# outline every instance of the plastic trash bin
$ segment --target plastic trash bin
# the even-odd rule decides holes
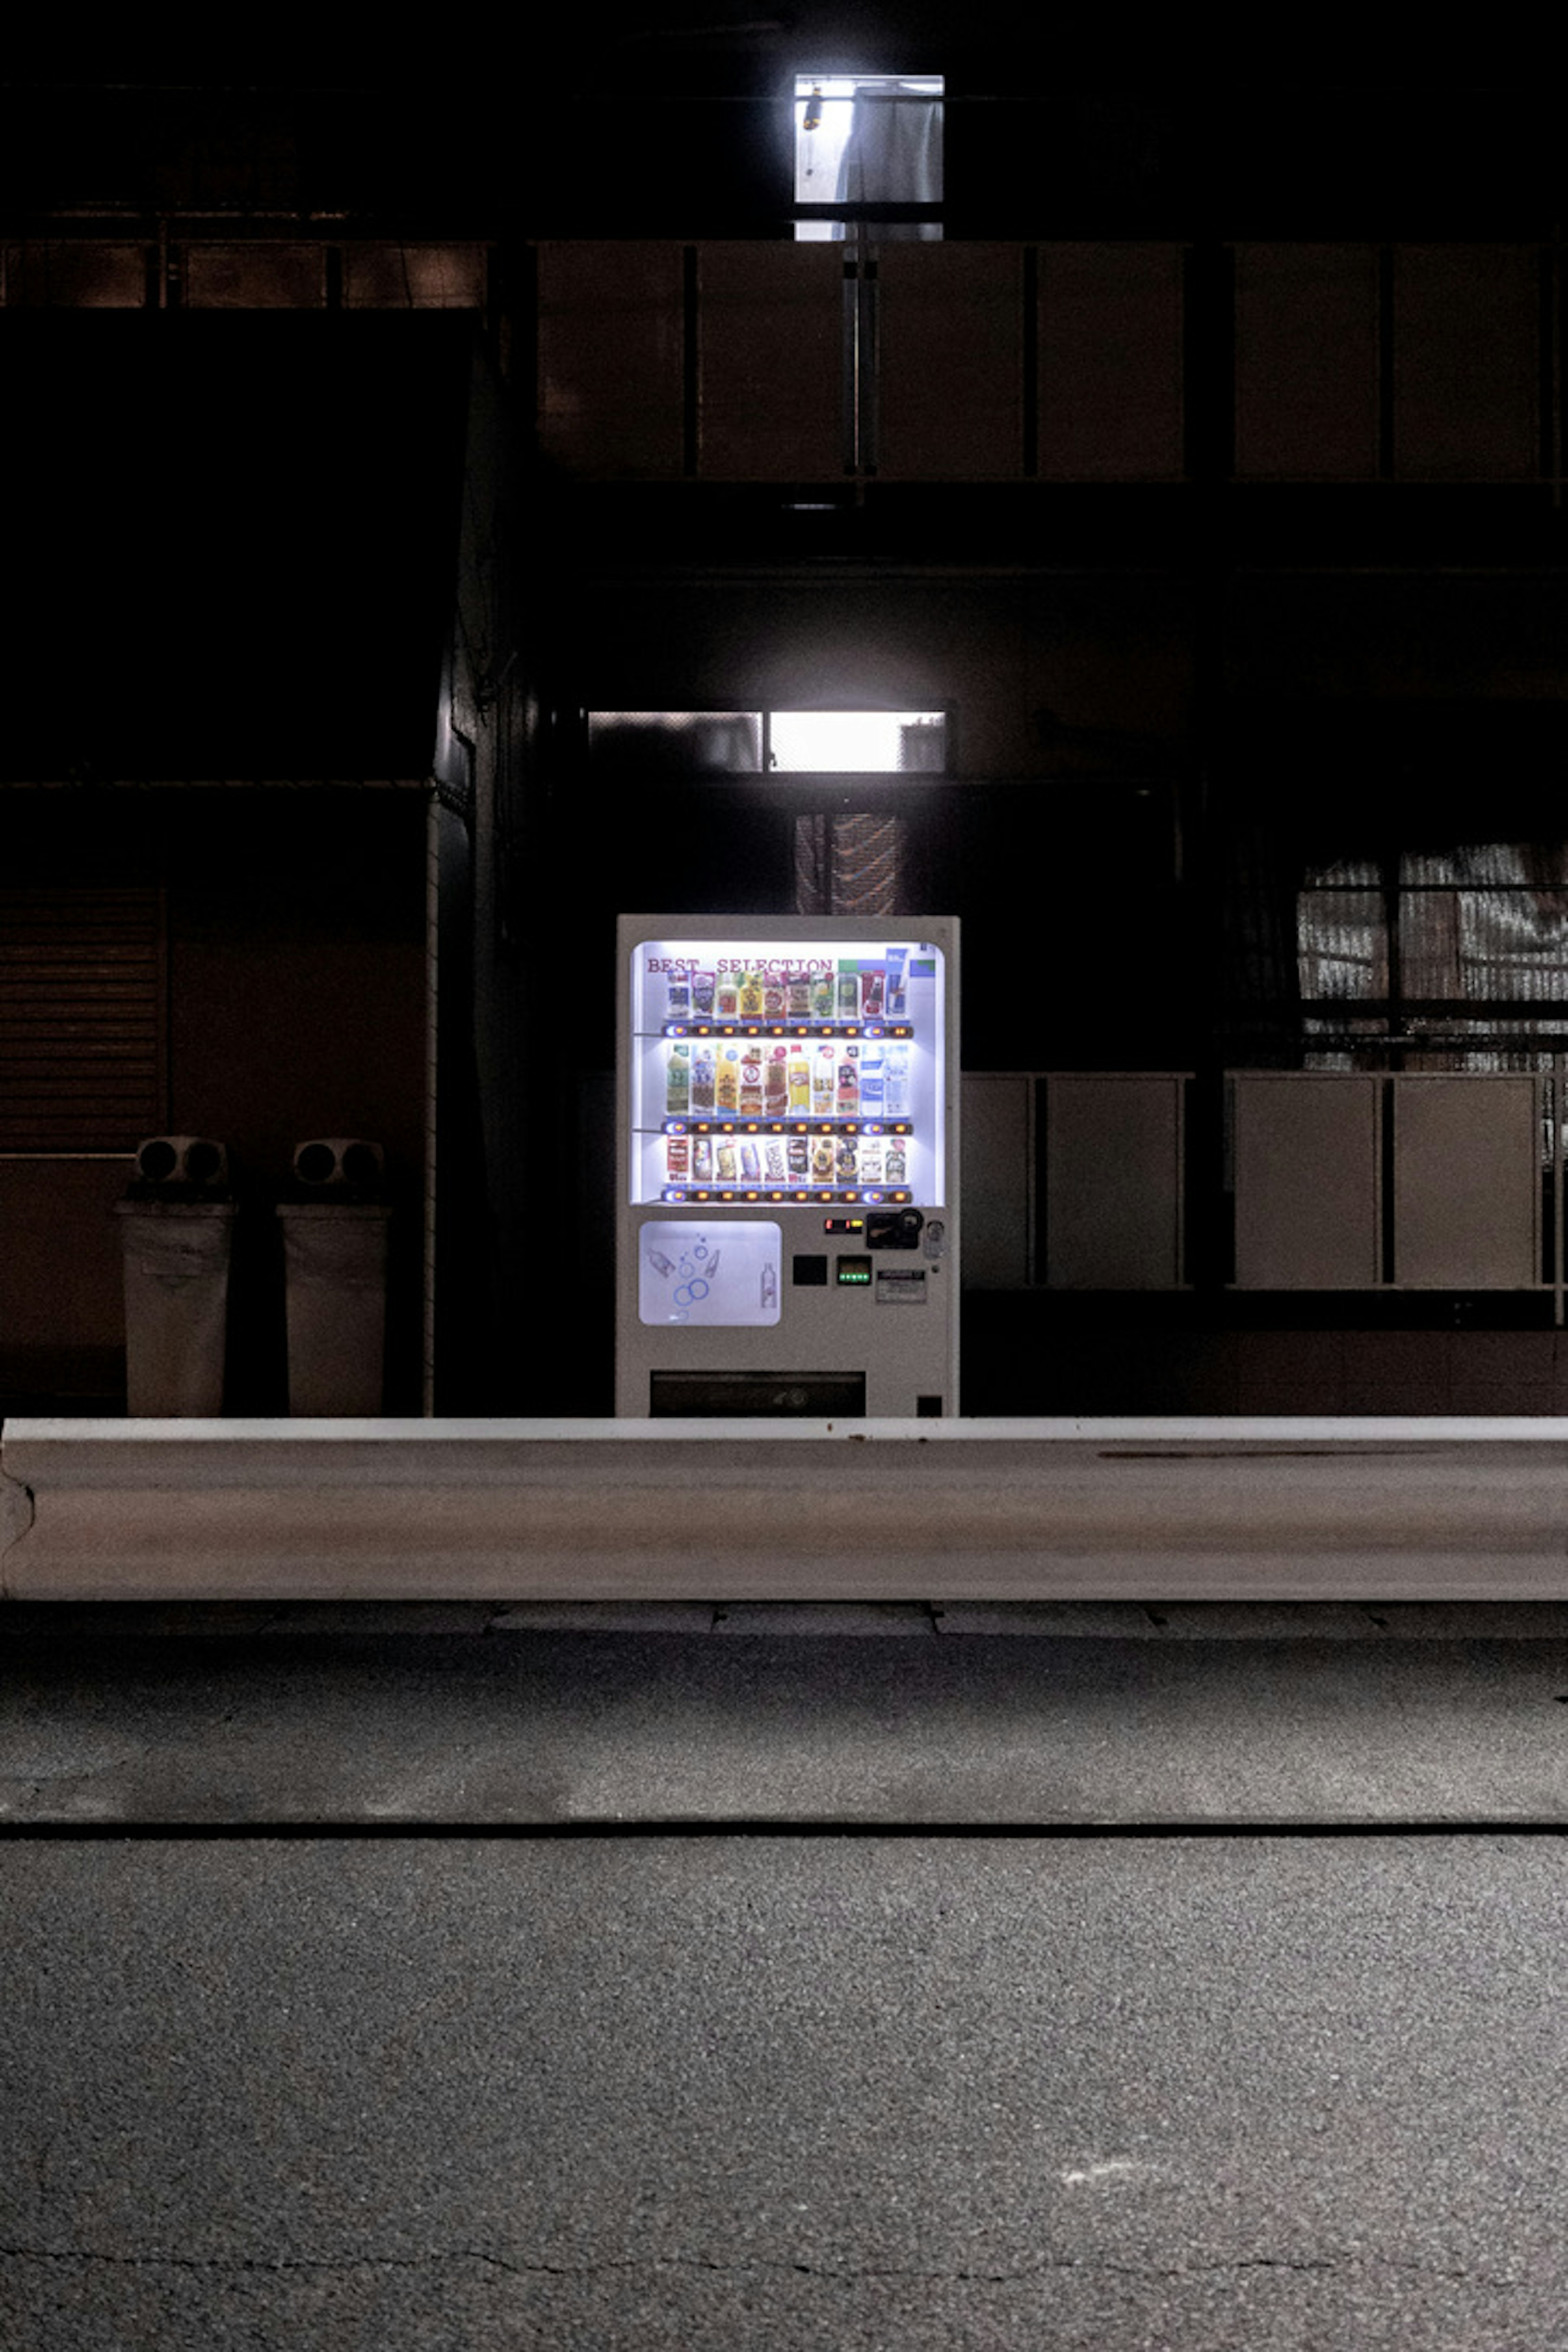
[[[127,1351],[127,1411],[133,1417],[216,1417],[222,1413],[234,1202],[227,1194],[227,1160],[222,1146],[202,1138],[161,1137],[145,1139],[137,1150],[137,1176],[115,1208],[121,1230]]]
[[[294,1417],[374,1417],[384,1411],[388,1226],[392,1209],[380,1193],[384,1165],[378,1146],[330,1138],[300,1146],[295,1152],[293,1196],[277,1203],[283,1234],[289,1411]]]

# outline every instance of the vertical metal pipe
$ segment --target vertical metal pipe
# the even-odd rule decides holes
[[[856,228],[857,250],[845,260],[843,299],[843,454],[845,473],[856,475],[859,463],[859,374],[860,340],[858,232]]]
[[[1564,1209],[1563,1192],[1565,1163],[1563,1128],[1563,1087],[1568,1069],[1568,1055],[1560,1050],[1553,1055],[1552,1080],[1552,1188],[1553,1212],[1552,1260],[1555,1328],[1563,1328],[1565,1298],[1564,1237]]]
[[[439,800],[433,784],[426,793],[425,926],[425,1036],[422,1236],[422,1415],[428,1418],[435,1414],[436,1242],[439,868]]]

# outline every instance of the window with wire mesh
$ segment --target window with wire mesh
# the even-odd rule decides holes
[[[1423,1066],[1480,1069],[1534,1066],[1541,1054],[1568,1047],[1568,845],[1489,843],[1309,866],[1297,895],[1297,973],[1304,1037],[1320,1043],[1308,1066],[1350,1066],[1363,1043],[1394,1040],[1422,1051]]]
[[[159,892],[152,887],[0,889],[0,1150],[15,1154],[130,1151],[163,1121],[162,923]]]

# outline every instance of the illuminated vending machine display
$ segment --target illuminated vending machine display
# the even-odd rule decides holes
[[[957,1412],[957,919],[892,919],[879,930],[858,919],[663,917],[620,918],[616,1412],[626,1416],[729,1413],[896,1417]]]

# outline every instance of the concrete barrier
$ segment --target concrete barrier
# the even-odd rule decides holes
[[[1568,1420],[1528,1419],[762,1422],[10,1420],[0,1433],[0,1596],[15,1599],[994,1600],[1068,1599],[1568,1599]]]

